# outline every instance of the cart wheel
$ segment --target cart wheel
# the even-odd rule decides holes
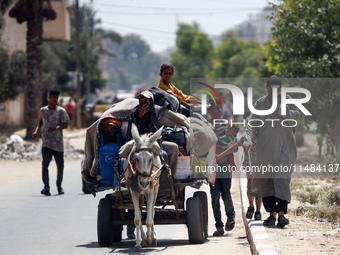
[[[97,226],[97,230],[98,244],[101,246],[110,246],[113,242],[113,229],[111,223],[112,225],[112,216],[111,214],[112,210],[111,206],[112,204],[112,200],[105,198],[100,200],[98,207]]]
[[[203,210],[201,201],[199,197],[192,197],[187,199],[186,205],[187,211],[187,221],[189,240],[190,243],[203,243],[205,239],[203,219]]]
[[[113,242],[120,242],[122,238],[122,225],[111,224],[113,232]],[[111,220],[120,219],[120,213],[118,209],[112,209],[111,212]],[[112,205],[118,202],[117,201],[116,198],[112,196],[112,194],[108,193],[110,194],[106,194],[105,199],[111,201],[111,205]]]
[[[203,220],[204,234],[204,238],[207,239],[208,237],[208,203],[207,196],[206,192],[202,191],[198,191],[194,193],[194,197],[199,197],[201,201],[203,210]]]
[[[113,238],[113,242],[120,242],[122,238],[122,232],[123,228],[122,225],[118,225],[114,224],[113,226],[112,224]],[[120,219],[119,213],[120,213],[118,209],[113,209],[112,212],[113,219]]]

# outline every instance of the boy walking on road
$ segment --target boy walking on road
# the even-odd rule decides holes
[[[64,156],[63,135],[62,130],[67,128],[69,123],[69,117],[67,113],[63,107],[57,105],[60,92],[56,90],[50,90],[48,98],[49,104],[41,108],[39,112],[39,122],[32,136],[35,139],[41,127],[43,127],[42,142],[42,179],[44,184],[44,188],[41,192],[42,195],[50,196],[49,176],[48,167],[51,161],[53,156],[56,162],[57,168],[57,179],[56,183],[59,195],[65,194],[63,188],[62,190],[61,184],[63,179],[64,161]]]
[[[210,184],[210,189],[212,205],[215,221],[216,230],[213,234],[213,236],[222,236],[224,233],[224,229],[227,231],[231,231],[235,225],[235,214],[232,197],[230,192],[232,179],[232,171],[227,171],[226,173],[220,172],[216,172],[216,176],[215,185]],[[210,122],[213,126],[214,119],[220,119],[222,112],[222,106],[218,103],[210,102],[210,107],[208,108],[208,112],[210,116]],[[231,162],[229,155],[225,159],[221,159],[216,158],[216,164],[220,164],[221,168],[226,167],[230,169]],[[220,198],[221,196],[224,204],[225,213],[227,217],[227,220],[225,224],[225,229],[222,220],[220,205]],[[215,133],[217,131],[215,128]]]

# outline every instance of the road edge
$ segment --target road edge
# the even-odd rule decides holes
[[[266,245],[264,241],[268,236],[266,229],[263,226],[262,221],[258,221],[252,220],[247,219],[245,215],[246,215],[247,208],[249,205],[247,194],[247,180],[246,173],[240,173],[240,187],[241,197],[242,217],[246,232],[252,253],[252,254],[257,255],[277,255],[277,254],[272,245]]]

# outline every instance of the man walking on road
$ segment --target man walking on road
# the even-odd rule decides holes
[[[62,130],[67,128],[69,123],[69,117],[67,113],[63,107],[57,105],[60,92],[56,90],[50,90],[48,98],[49,104],[41,108],[39,112],[39,122],[32,136],[35,139],[41,127],[43,126],[42,142],[42,179],[44,184],[44,188],[41,192],[42,195],[50,196],[49,176],[48,167],[51,161],[53,156],[56,162],[57,168],[57,179],[56,183],[59,195],[65,194],[63,188],[62,190],[61,184],[63,179],[64,161],[64,157],[63,134]]]
[[[295,139],[295,129],[291,124],[284,126],[279,123],[283,120],[298,120],[300,113],[295,105],[289,104],[286,107],[286,115],[281,115],[281,99],[280,95],[282,83],[280,78],[276,76],[270,76],[267,81],[267,94],[256,101],[254,108],[258,110],[267,110],[272,106],[274,98],[272,90],[277,89],[277,103],[276,110],[272,113],[268,115],[261,115],[251,114],[249,119],[253,120],[252,127],[247,126],[246,135],[246,140],[243,145],[246,152],[249,149],[256,136],[256,166],[283,167],[289,168],[295,164],[297,153]],[[276,219],[278,220],[277,227],[283,227],[289,224],[289,220],[283,215],[287,213],[288,204],[291,199],[290,180],[291,182],[291,173],[282,171],[274,172],[267,171],[263,173],[255,173],[251,188],[252,194],[256,197],[262,197],[263,203],[265,210],[271,214],[263,223],[264,226],[270,227],[275,226]],[[270,122],[265,121],[265,119],[276,120],[280,120],[280,122],[276,121],[272,126]],[[259,125],[260,120],[265,124]]]

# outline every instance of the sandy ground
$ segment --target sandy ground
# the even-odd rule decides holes
[[[290,221],[290,224],[283,229],[273,228],[266,228],[269,237],[265,243],[273,245],[275,251],[279,254],[301,254],[305,255],[316,254],[340,254],[340,228],[336,229],[332,229],[331,223],[325,222],[319,222],[314,219],[310,219],[303,216],[296,216],[288,213],[287,217]],[[291,209],[299,206],[299,201],[293,200],[289,207]],[[265,213],[265,214],[267,218],[267,213]]]
[[[289,211],[286,217],[290,219],[290,224],[283,229],[273,228],[266,228],[269,237],[266,241],[266,244],[271,244],[278,254],[305,254],[303,255],[312,254],[340,254],[340,225],[335,226],[328,222],[319,222],[315,219],[311,219],[304,216],[296,216]],[[315,135],[307,134],[304,135],[305,141],[304,146],[298,148],[298,155],[297,164],[307,164],[314,163],[318,152]],[[298,200],[294,199],[294,195],[291,202],[288,206],[288,210],[292,210],[302,205]],[[310,181],[317,182],[320,186],[324,185],[324,182],[317,179],[310,179]],[[270,215],[267,213],[263,213],[263,219],[267,218]]]
[[[272,245],[278,254],[301,254],[305,255],[316,254],[340,254],[340,226],[337,226],[337,229],[332,228],[331,223],[319,222],[313,219],[309,219],[303,216],[296,216],[290,213],[287,215],[291,223],[283,229],[273,228],[267,228],[268,238],[264,243]],[[23,183],[41,179],[41,160],[19,162],[3,160],[0,160],[0,174],[3,178],[0,178],[0,191],[6,189],[18,186]],[[240,192],[237,184],[240,179],[234,178],[232,193],[235,208],[239,215],[241,210],[240,201]],[[82,150],[84,142],[84,132],[80,137],[74,136],[67,141],[78,150]],[[241,218],[237,216],[237,220],[234,235],[244,236],[241,230],[243,226]],[[79,164],[79,160],[66,160],[65,167],[70,166],[75,164]],[[50,170],[50,176],[56,173],[55,163],[51,161]],[[300,205],[298,201],[293,200],[288,209],[296,208]],[[264,219],[269,216],[262,208],[262,218]],[[43,186],[41,182],[41,187],[36,188],[38,193]]]

